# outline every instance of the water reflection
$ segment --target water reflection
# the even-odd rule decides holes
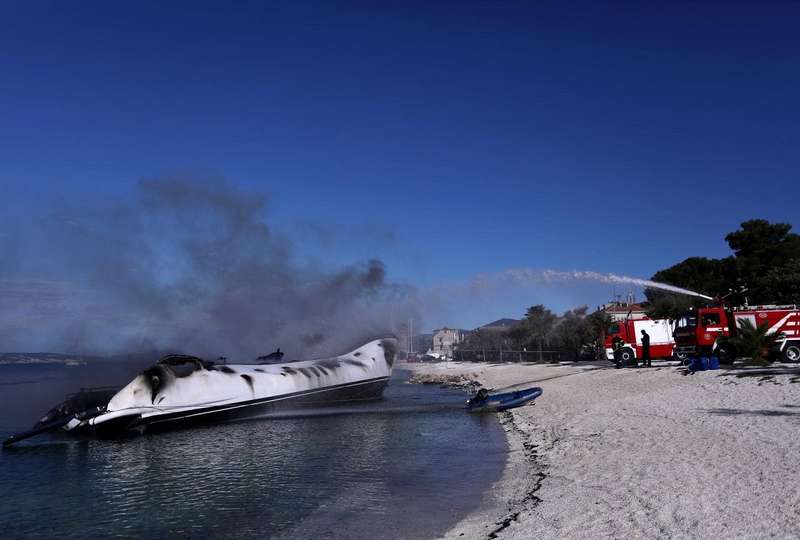
[[[62,538],[110,537],[221,536],[244,538],[325,536],[329,537],[416,538],[436,536],[479,502],[475,494],[497,478],[505,461],[505,445],[500,429],[492,418],[470,415],[448,406],[405,414],[389,414],[390,410],[416,403],[457,404],[464,396],[457,392],[405,384],[399,376],[387,389],[386,400],[359,414],[299,417],[251,421],[139,437],[125,441],[55,440],[20,445],[0,454],[0,482],[13,496],[14,505],[4,504],[0,510],[0,533],[3,538],[56,535]]]

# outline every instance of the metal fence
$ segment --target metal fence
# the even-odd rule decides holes
[[[559,350],[525,351],[501,350],[456,349],[453,354],[453,360],[459,361],[476,362],[523,362],[552,363],[562,361],[570,361],[579,360],[574,351]]]

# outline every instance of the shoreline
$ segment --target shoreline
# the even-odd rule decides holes
[[[641,536],[650,537],[797,536],[800,530],[800,472],[796,466],[800,448],[800,383],[800,365],[780,363],[767,368],[742,368],[703,372],[684,378],[674,363],[656,362],[652,369],[615,369],[609,364],[479,364],[450,362],[434,364],[406,364],[415,374],[415,381],[459,386],[479,384],[494,389],[520,383],[542,386],[544,393],[534,404],[498,414],[509,445],[508,461],[501,478],[484,493],[480,507],[449,530],[442,538],[544,538]]]
[[[503,537],[504,531],[518,521],[522,511],[529,512],[542,500],[536,493],[541,489],[546,476],[546,466],[539,461],[538,446],[531,433],[527,433],[517,425],[514,410],[497,413],[498,422],[503,429],[508,447],[508,459],[501,477],[484,491],[479,508],[465,517],[439,538],[446,539],[481,538],[495,539]],[[402,368],[413,372],[410,383],[438,385],[449,388],[456,388],[471,393],[480,387],[489,385],[480,364],[446,362],[434,364],[403,364]],[[446,373],[447,369],[453,369],[454,373]]]

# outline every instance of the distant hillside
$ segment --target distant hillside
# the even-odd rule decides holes
[[[12,364],[16,365],[27,364],[60,364],[73,366],[74,365],[86,365],[88,361],[97,360],[99,358],[89,357],[84,357],[74,354],[46,353],[18,353],[0,353],[0,365],[8,365]]]
[[[521,322],[517,319],[507,318],[503,318],[481,326],[479,329],[507,329],[512,327]]]

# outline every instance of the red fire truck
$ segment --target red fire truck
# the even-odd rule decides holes
[[[629,319],[615,322],[607,331],[604,345],[607,359],[626,365],[643,356],[641,331],[645,330],[650,336],[650,358],[673,358],[675,341],[674,343],[672,328],[670,321],[663,319],[654,320],[647,318],[641,319]]]
[[[724,339],[730,336],[736,336],[742,320],[748,320],[755,326],[768,325],[770,334],[778,334],[778,341],[770,354],[785,361],[796,362],[800,361],[800,311],[796,305],[767,305],[763,306],[749,306],[734,308],[720,306],[694,309],[686,313],[678,319],[674,333],[677,349],[680,354],[692,356],[716,354],[722,363],[731,363],[737,354],[731,344]]]

